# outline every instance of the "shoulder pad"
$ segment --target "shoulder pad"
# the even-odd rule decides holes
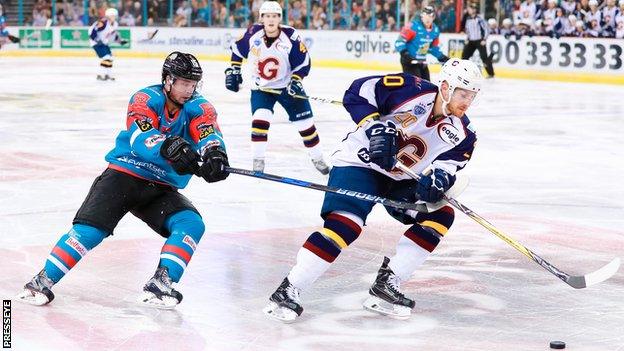
[[[472,134],[476,134],[476,131],[474,127],[471,123],[467,115],[465,115],[460,119],[464,127],[464,129],[472,133]]]
[[[284,25],[280,25],[280,27],[283,33],[287,35],[291,40],[296,41],[294,40],[299,40],[299,34],[296,29],[290,26]]]
[[[263,25],[259,24],[254,24],[250,26],[247,31],[247,34],[252,35],[258,32],[264,28]]]

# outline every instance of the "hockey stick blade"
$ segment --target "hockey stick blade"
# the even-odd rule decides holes
[[[601,268],[591,273],[587,274],[583,276],[569,276],[565,283],[567,283],[574,288],[579,289],[585,288],[599,283],[604,281],[608,279],[615,274],[618,270],[620,266],[620,259],[615,257],[612,261]]]
[[[225,167],[226,171],[232,173],[252,177],[278,182],[321,191],[339,194],[359,199],[360,200],[378,203],[383,205],[401,209],[415,210],[417,211],[422,209],[422,205],[389,199],[378,196],[368,194],[346,189],[328,186],[291,178],[269,174],[262,172],[230,167]]]
[[[466,215],[517,250],[529,258],[549,272],[557,277],[573,288],[580,289],[597,284],[609,278],[615,274],[619,268],[620,264],[620,258],[615,258],[609,263],[598,270],[582,276],[574,276],[562,271],[548,262],[520,243],[505,234],[485,219],[455,199],[445,197],[448,203]],[[420,176],[399,161],[396,166],[398,168],[415,179],[419,179]]]

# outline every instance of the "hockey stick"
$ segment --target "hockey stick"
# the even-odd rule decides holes
[[[444,200],[448,201],[448,203],[468,216],[476,222],[532,260],[557,277],[575,289],[580,289],[597,284],[609,278],[615,274],[619,268],[620,264],[620,259],[616,258],[601,268],[588,274],[580,276],[572,276],[560,270],[518,242],[508,236],[486,220],[453,198],[449,198],[444,195]],[[416,180],[421,177],[399,161],[395,166]]]
[[[295,98],[311,100],[312,101],[316,101],[324,103],[328,103],[342,106],[343,105],[342,101],[340,101],[329,99],[311,96],[301,95],[293,95]],[[264,88],[258,87],[258,90],[265,92],[279,95],[282,93],[280,90],[268,88]]]
[[[296,179],[259,172],[231,167],[226,167],[226,171],[237,174],[293,185],[316,190],[344,195],[362,200],[381,204],[383,205],[401,209],[415,210],[417,211],[422,209],[422,205],[418,205],[414,203],[393,200],[377,196],[346,189],[318,184]]]

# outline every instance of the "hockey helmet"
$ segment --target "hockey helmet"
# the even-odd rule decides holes
[[[118,16],[118,10],[114,8],[108,8],[107,10],[106,8],[105,15],[106,17],[110,17],[113,16],[117,18]]]
[[[421,15],[426,15],[435,16],[435,10],[433,6],[427,5],[429,6],[425,6],[422,8]]]
[[[469,60],[452,58],[443,65],[440,73],[439,82],[439,86],[444,81],[446,81],[450,90],[454,90],[455,88],[459,88],[478,93],[481,89],[483,78],[481,71],[476,64]]]
[[[180,78],[196,81],[200,81],[202,78],[203,71],[196,57],[191,54],[175,51],[168,55],[164,62],[162,70],[162,81],[164,82],[167,75],[171,75]]]
[[[266,1],[264,2],[263,2],[259,10],[259,16],[261,17],[265,14],[279,14],[281,17],[283,11],[281,5],[276,1]]]

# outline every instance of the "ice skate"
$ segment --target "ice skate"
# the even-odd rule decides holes
[[[407,319],[410,317],[412,308],[416,305],[414,301],[404,296],[400,291],[400,279],[388,266],[389,258],[385,257],[383,263],[379,270],[375,281],[369,290],[369,297],[364,301],[363,306],[367,310],[398,319]]]
[[[299,290],[291,284],[286,277],[281,284],[273,294],[271,295],[269,304],[263,309],[264,313],[271,318],[278,320],[285,323],[290,323],[296,320],[300,316],[303,311],[303,309],[300,304]]]
[[[163,309],[173,309],[182,301],[183,297],[181,293],[172,288],[172,281],[168,273],[168,269],[165,267],[159,267],[152,278],[147,282],[143,289],[143,293],[139,297],[138,301],[141,305]]]
[[[114,77],[111,75],[107,75],[109,74],[105,75],[105,80],[115,81],[116,80],[115,77]]]
[[[104,75],[99,75],[98,73],[97,78],[97,80],[100,81],[106,81],[106,76]]]
[[[264,172],[265,163],[265,159],[255,158],[253,160],[253,171],[258,172]]]
[[[321,174],[325,175],[329,174],[330,168],[324,161],[322,157],[318,159],[313,159],[311,160],[314,166]]]
[[[32,278],[32,280],[25,285],[23,291],[17,295],[17,300],[30,304],[40,306],[50,303],[54,299],[54,295],[51,290],[51,288],[55,283],[47,277],[45,270],[41,270],[37,275]]]

